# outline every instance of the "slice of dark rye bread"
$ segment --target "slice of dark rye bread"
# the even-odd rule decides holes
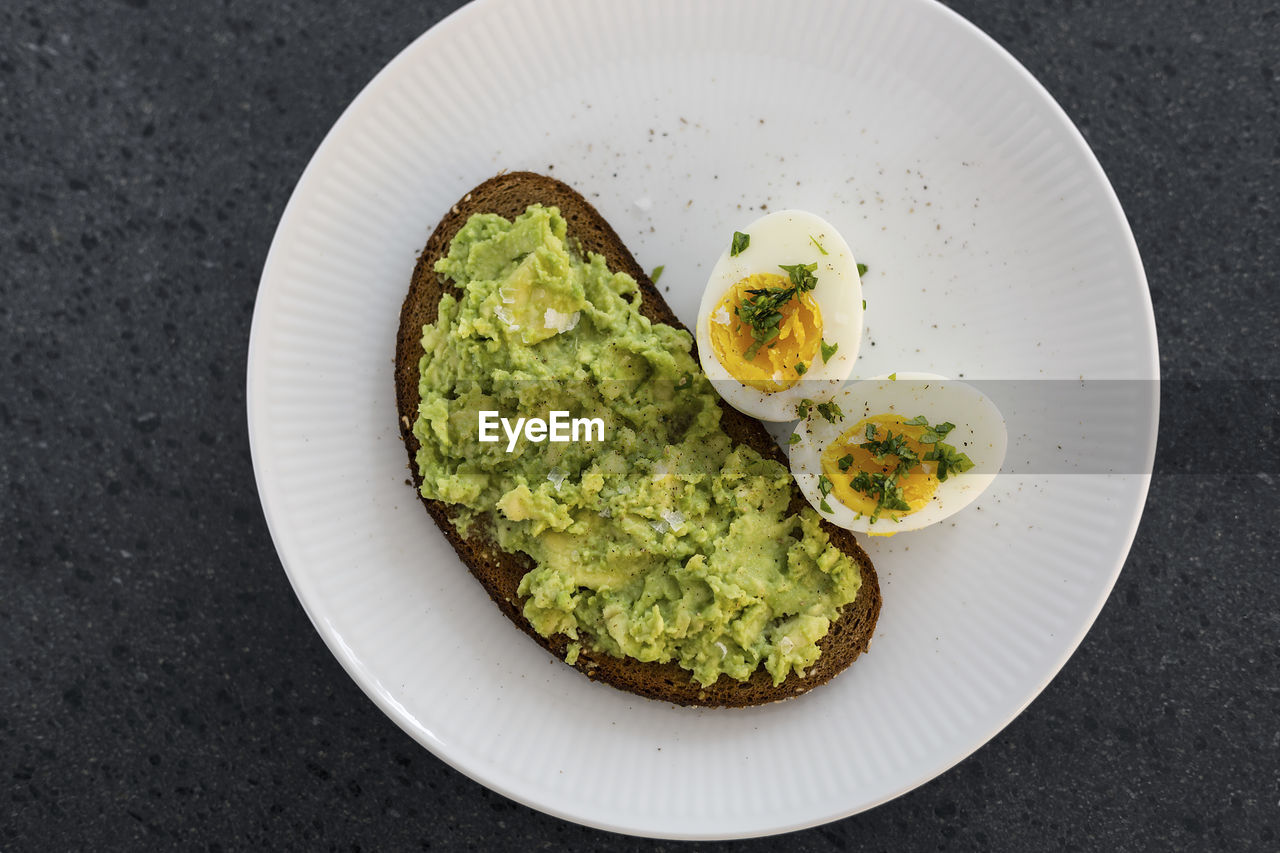
[[[626,272],[639,284],[643,314],[653,321],[685,329],[611,227],[587,200],[561,181],[531,172],[508,172],[489,179],[473,189],[450,209],[431,235],[416,264],[402,309],[396,347],[395,376],[400,426],[415,487],[422,485],[415,459],[419,444],[411,428],[418,415],[422,327],[436,320],[439,300],[454,285],[434,272],[434,263],[446,254],[452,238],[473,213],[490,212],[512,220],[533,203],[557,207],[567,222],[570,240],[581,253],[601,253],[611,270]],[[777,687],[762,666],[744,683],[723,675],[713,684],[704,688],[675,663],[647,663],[590,650],[585,642],[575,666],[587,676],[640,695],[682,705],[737,707],[762,704],[792,697],[830,680],[868,648],[882,603],[877,577],[871,562],[852,534],[823,520],[823,527],[833,543],[858,563],[863,581],[859,592],[819,644],[822,654],[803,679],[793,672]],[[569,640],[566,636],[541,637],[524,617],[516,589],[523,575],[535,565],[526,554],[504,552],[476,525],[469,536],[461,537],[451,522],[453,511],[449,504],[423,498],[427,510],[473,575],[478,579],[504,614],[543,647],[563,660]],[[787,466],[785,455],[760,423],[722,402],[722,427],[730,437]],[[807,502],[793,482],[790,512],[798,512]]]

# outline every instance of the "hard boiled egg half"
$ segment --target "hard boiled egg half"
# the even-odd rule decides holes
[[[1005,459],[1008,427],[992,401],[972,386],[932,374],[902,373],[853,383],[822,405],[814,405],[791,437],[790,460],[792,473],[808,501],[823,517],[844,528],[876,535],[891,535],[936,523],[968,506],[991,484]]]
[[[766,421],[795,420],[798,404],[805,398],[827,398],[849,377],[859,351],[863,327],[863,301],[857,263],[845,240],[826,220],[803,210],[782,210],[765,215],[732,236],[711,272],[699,309],[696,338],[702,368],[724,400],[744,413]]]

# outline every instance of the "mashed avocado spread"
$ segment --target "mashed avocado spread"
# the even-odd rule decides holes
[[[610,272],[601,255],[582,258],[568,246],[565,221],[556,209],[532,205],[513,222],[491,214],[472,215],[435,268],[461,289],[440,299],[437,322],[423,327],[417,457],[424,497],[456,504],[459,531],[487,530],[503,550],[528,554],[536,564],[519,583],[524,615],[541,635],[567,634],[572,659],[582,647],[645,661],[675,661],[706,686],[723,674],[745,681],[762,663],[777,685],[793,670],[801,674],[820,657],[816,644],[861,586],[858,565],[831,544],[810,507],[788,515],[791,479],[785,467],[731,441],[721,428],[717,395],[692,356],[690,335],[641,315],[639,289],[631,276]],[[545,417],[556,409],[606,422],[603,442],[533,442],[524,436],[509,454],[506,442],[479,442],[478,412],[497,411],[505,417]]]

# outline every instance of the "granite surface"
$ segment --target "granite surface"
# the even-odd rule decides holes
[[[0,767],[0,849],[462,849],[558,847],[629,851],[681,847],[581,828],[510,802],[444,765],[397,728],[356,688],[313,630],[281,570],[258,503],[245,428],[244,361],[258,277],[276,223],[298,176],[332,121],[382,65],[454,5],[373,0],[357,3],[17,0],[0,6],[0,257],[0,486]],[[1117,587],[1078,652],[1030,708],[974,755],[937,779],[875,810],[785,838],[794,850],[1280,849],[1280,636],[1275,465],[1241,465],[1222,475],[1161,448],[1144,519]],[[1166,378],[1255,379],[1273,396],[1252,417],[1253,430],[1274,439],[1280,251],[1275,213],[1280,176],[1280,15],[1269,1],[955,0],[951,5],[1007,47],[1051,91],[1088,138],[1129,216],[1150,280]],[[1187,427],[1186,405],[1163,409],[1165,430]],[[772,850],[777,841],[753,840],[743,849]]]

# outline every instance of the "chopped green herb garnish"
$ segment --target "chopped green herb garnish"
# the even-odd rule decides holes
[[[858,446],[873,454],[878,461],[883,461],[884,457],[888,455],[896,456],[899,460],[899,466],[904,473],[919,464],[919,457],[907,444],[907,436],[903,434],[894,434],[891,430],[887,430],[885,439],[880,440],[872,438]]]
[[[865,311],[867,307],[867,303],[865,299],[863,299],[862,302],[862,307],[864,311]]]
[[[890,474],[878,472],[873,474],[861,470],[851,481],[850,486],[877,500],[877,506],[871,517],[873,522],[878,519],[882,509],[899,510],[910,510],[910,506],[903,497],[901,488],[897,483],[897,471]]]
[[[820,507],[821,511],[829,514],[833,514],[833,510],[830,505],[825,498],[820,501]]]
[[[864,433],[867,440],[859,445],[882,463],[888,455],[898,460],[891,471],[872,473],[860,470],[850,481],[851,487],[876,499],[876,509],[871,518],[874,523],[882,510],[911,510],[903,497],[899,479],[924,461],[937,461],[937,479],[944,482],[951,474],[962,473],[972,468],[974,463],[968,457],[940,439],[956,428],[954,424],[947,422],[930,426],[926,417],[921,415],[903,422],[906,426],[925,427],[925,431],[918,441],[923,444],[929,444],[933,446],[922,458],[908,445],[906,433],[894,434],[891,429],[886,429],[884,438],[877,439],[878,429],[874,423],[866,424]],[[837,463],[843,473],[852,466],[852,455],[845,455]]]
[[[748,289],[749,298],[742,301],[735,311],[739,317],[750,329],[754,341],[743,354],[747,361],[753,360],[761,347],[777,338],[783,317],[782,309],[798,293],[810,292],[817,285],[817,278],[812,274],[818,264],[778,265],[789,274],[791,286]],[[735,244],[739,232],[735,232]]]
[[[793,432],[788,439],[788,444],[793,445],[798,444],[801,440],[801,436],[797,433]]]
[[[810,410],[813,405],[813,401],[809,399],[805,398],[797,405],[797,417],[802,420],[808,417]]]
[[[779,265],[780,268],[787,272],[792,285],[800,292],[808,292],[817,286],[817,278],[813,274],[817,267],[817,262],[806,264]]]
[[[737,256],[749,247],[750,239],[749,235],[741,232],[735,231],[732,239],[730,253],[731,256]]]
[[[750,328],[754,340],[744,353],[744,358],[748,361],[753,360],[761,346],[772,341],[778,336],[781,321],[783,317],[781,310],[796,292],[794,288],[764,288],[748,290],[749,298],[743,301],[735,310],[740,319]]]
[[[839,346],[839,343],[828,345],[825,340],[821,340],[820,343],[822,359],[824,363],[828,362],[830,357],[836,352]]]
[[[809,238],[813,244],[823,256],[827,256],[828,253],[823,246],[819,243],[817,239],[810,235]]]
[[[890,381],[896,381],[897,377],[896,372],[889,374],[889,377],[888,377]]]
[[[936,444],[951,431],[956,427],[953,423],[947,422],[929,427],[925,416],[921,415],[907,422],[908,424],[927,427],[918,440],[921,444]]]
[[[806,365],[802,362],[796,364],[795,369],[798,374],[802,375],[806,373],[808,369]]]
[[[865,275],[867,273],[868,269],[867,265],[862,263],[857,263],[857,270],[860,277]]]
[[[940,481],[945,481],[951,473],[963,473],[973,468],[974,464],[966,454],[959,452],[952,446],[943,442],[937,442],[931,451],[924,456],[925,460],[938,462],[936,477]]]
[[[665,268],[665,265],[659,265],[655,267],[650,275],[651,282],[656,285],[663,273]]]
[[[833,486],[832,482],[825,474],[821,474],[818,481],[819,489],[821,494],[824,498],[831,493]]]
[[[839,405],[834,401],[827,401],[816,406],[817,411],[829,422],[833,424],[843,419],[844,414]]]

